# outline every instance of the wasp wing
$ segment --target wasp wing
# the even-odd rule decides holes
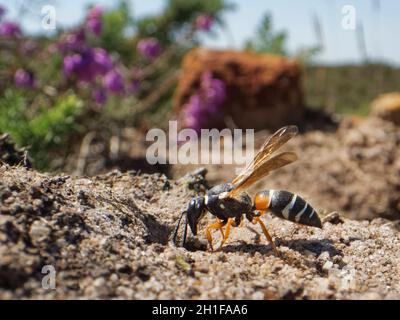
[[[259,163],[255,167],[249,175],[244,177],[236,183],[234,189],[230,191],[228,195],[231,196],[238,191],[249,187],[256,182],[268,175],[272,171],[287,165],[297,160],[297,155],[293,152],[285,152],[277,155],[271,158],[266,159],[266,160]]]
[[[268,169],[268,172],[283,166],[276,160],[268,164],[266,164],[271,155],[294,136],[298,133],[298,128],[295,126],[289,126],[281,128],[277,131],[268,139],[267,139],[258,152],[251,163],[246,167],[244,171],[233,180],[232,184],[236,187],[229,193],[234,194],[238,188],[243,189],[243,185],[250,186],[246,181],[251,179],[252,183],[260,179],[268,174],[268,173],[260,175],[260,168],[264,168],[262,170]],[[298,158],[293,154],[288,158],[295,159],[289,162],[289,163],[294,161]],[[256,170],[258,175],[254,175]],[[253,180],[255,176],[257,179]]]
[[[240,175],[235,178],[231,183],[235,185],[238,181],[243,180],[246,176],[250,175],[257,165],[267,159],[277,150],[294,136],[298,133],[298,128],[295,126],[287,126],[282,128],[277,131],[268,139],[264,143],[252,161],[244,170]]]

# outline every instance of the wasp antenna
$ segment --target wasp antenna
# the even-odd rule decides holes
[[[183,215],[187,213],[187,211],[183,211],[179,219],[174,231],[172,241],[173,239],[173,243],[176,247],[177,243],[177,237],[180,224],[183,217]],[[187,214],[186,216],[186,220],[185,233],[184,238],[186,238],[187,224]]]
[[[188,222],[188,216],[186,211],[185,222],[184,234],[183,236],[182,247],[184,247],[186,243]]]

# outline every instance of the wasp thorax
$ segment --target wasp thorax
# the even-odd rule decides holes
[[[208,210],[213,214],[221,219],[225,221],[229,218],[244,214],[252,210],[252,203],[251,199],[247,194],[243,193],[234,197],[226,197],[222,193],[217,195],[208,195],[206,199],[206,205]]]

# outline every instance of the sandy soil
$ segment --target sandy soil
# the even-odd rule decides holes
[[[3,164],[0,169],[0,299],[23,298],[55,298],[188,299],[206,298],[293,299],[352,299],[369,298],[373,299],[400,298],[400,237],[398,223],[380,218],[370,221],[357,221],[326,211],[322,230],[301,226],[269,216],[264,219],[278,246],[282,257],[276,257],[258,228],[250,225],[232,230],[232,236],[220,252],[204,251],[204,237],[202,231],[190,251],[172,246],[169,240],[179,214],[194,194],[205,190],[203,177],[193,175],[174,181],[159,174],[111,173],[90,178],[78,178],[40,174],[24,167],[13,167]],[[52,265],[56,272],[56,289],[42,289],[43,265]],[[203,230],[210,217],[206,217],[199,229]],[[316,141],[315,146],[318,152],[319,145]],[[215,233],[216,243],[219,236]]]

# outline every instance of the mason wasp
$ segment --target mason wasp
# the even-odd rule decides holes
[[[184,216],[185,222],[182,245],[185,247],[188,224],[193,234],[197,236],[197,227],[199,222],[205,215],[207,211],[216,217],[216,221],[206,227],[205,231],[207,240],[212,251],[214,250],[211,229],[220,230],[222,237],[220,249],[229,237],[231,227],[237,227],[242,225],[244,216],[253,224],[259,224],[263,232],[270,243],[274,252],[279,254],[273,240],[261,218],[264,213],[269,212],[281,218],[304,225],[322,228],[321,220],[313,207],[298,195],[284,190],[266,190],[256,193],[253,202],[245,190],[256,182],[265,177],[272,171],[287,165],[297,160],[297,155],[292,152],[284,152],[272,157],[272,154],[298,133],[298,128],[294,126],[287,126],[278,130],[268,139],[264,143],[252,161],[231,183],[220,184],[208,190],[205,196],[194,197],[190,202],[186,210],[182,212],[175,229],[173,236],[173,242],[176,246],[179,227]]]

